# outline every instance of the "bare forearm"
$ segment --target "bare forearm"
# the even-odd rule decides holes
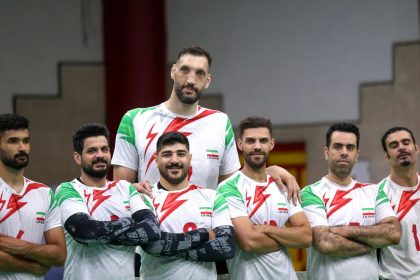
[[[31,273],[39,276],[43,275],[47,272],[49,268],[48,266],[44,266],[34,261],[28,260],[21,257],[12,255],[6,252],[0,250],[0,271],[7,272],[16,272]]]
[[[241,237],[239,232],[237,236],[237,241],[240,248],[245,251],[249,252],[253,252],[263,254],[274,252],[279,250],[283,246],[277,242],[277,241],[261,231],[254,227],[258,225],[254,225],[252,229],[248,233],[245,237]]]
[[[350,257],[364,255],[374,249],[359,242],[347,239],[339,235],[329,232],[325,232],[320,234],[313,232],[313,245],[316,249],[322,253],[332,256],[339,257]]]
[[[65,254],[63,254],[63,249],[59,246],[54,244],[42,245],[33,244],[29,243],[28,246],[23,248],[22,252],[22,256],[33,261],[37,262],[42,265],[47,266],[62,266],[65,261]]]
[[[306,226],[284,227],[278,227],[267,225],[256,225],[256,227],[262,227],[263,232],[283,246],[291,248],[306,248],[310,246],[312,241],[312,233],[310,227],[305,225]]]
[[[346,238],[360,242],[365,244],[373,248],[382,248],[391,245],[399,243],[400,235],[400,229],[399,224],[395,223],[383,223],[370,226],[346,226],[336,227],[331,229],[334,233],[338,234]]]

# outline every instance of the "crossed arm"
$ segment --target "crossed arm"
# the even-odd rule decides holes
[[[100,221],[92,219],[90,216],[82,212],[74,214],[68,218],[64,224],[65,228],[74,239],[81,244],[90,245],[108,244],[119,245],[139,245],[157,240],[160,238],[160,232],[156,218],[150,210],[144,209],[134,212],[131,218],[126,217],[113,221]]]
[[[45,232],[44,235],[46,244],[36,244],[23,240],[4,235],[0,235],[0,271],[17,272],[25,272],[37,275],[44,275],[51,266],[63,266],[66,258],[66,245],[63,231],[61,227],[56,227]]]
[[[202,228],[192,231],[184,233],[173,233],[161,232],[161,239],[155,242],[142,246],[143,250],[148,253],[157,256],[176,256],[188,259],[188,260],[208,262],[220,261],[233,258],[236,248],[234,240],[234,234],[233,227],[229,226],[221,226],[210,230]]]
[[[376,224],[371,226],[339,226],[335,227],[319,226],[313,228],[313,244],[316,249],[322,253],[332,256],[339,257],[349,257],[362,255],[368,253],[369,251],[388,246],[394,244],[398,244],[401,236],[401,228],[398,221],[395,217],[386,217]]]
[[[311,229],[304,213],[301,212],[294,215],[289,218],[290,227],[280,227],[268,225],[254,225],[248,217],[239,217],[232,219],[236,234],[236,239],[241,249],[247,252],[254,252],[262,254],[278,251],[282,247],[308,247],[311,243],[312,239],[311,234]]]

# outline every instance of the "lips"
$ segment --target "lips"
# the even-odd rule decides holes
[[[410,154],[406,152],[401,152],[397,157],[398,159],[404,157],[410,156]]]

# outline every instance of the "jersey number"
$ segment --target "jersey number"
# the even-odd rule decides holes
[[[189,222],[185,224],[183,228],[183,232],[185,233],[186,232],[192,231],[197,229],[197,225],[195,223]]]

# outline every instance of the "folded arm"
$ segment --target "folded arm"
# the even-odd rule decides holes
[[[313,246],[319,251],[324,254],[337,257],[350,257],[363,255],[374,249],[366,245],[346,238],[338,234],[332,232],[330,227],[326,226],[317,226],[312,228],[313,240]]]
[[[332,232],[346,238],[365,244],[370,247],[375,248],[382,248],[391,245],[398,244],[400,240],[401,236],[401,226],[396,217],[388,217],[383,219],[375,225],[369,226],[343,226],[330,228]]]
[[[307,219],[303,211],[295,214],[289,218],[290,227],[280,227],[268,225],[254,225],[253,228],[266,234],[271,238],[277,241],[281,245],[285,247],[292,248],[306,248],[310,246],[312,242],[312,233],[311,228]]]
[[[266,234],[254,228],[254,224],[250,221],[249,217],[244,216],[242,217],[233,218],[232,221],[235,230],[237,243],[241,249],[247,252],[254,252],[262,254],[278,251],[282,246],[275,240]]]
[[[142,249],[146,252],[153,255],[158,256],[174,256],[196,247],[208,241],[209,239],[209,234],[208,230],[203,228],[202,228],[184,233],[176,233],[162,232],[159,240],[146,244],[142,245]]]
[[[66,259],[66,247],[64,234],[61,227],[57,227],[47,231],[44,233],[46,244],[36,244],[23,240],[3,235],[0,238],[0,249],[10,254],[20,256],[30,260],[32,260],[44,266],[63,266]]]
[[[232,226],[226,226],[228,225],[214,228],[215,238],[204,243],[200,245],[193,249],[186,251],[185,258],[193,261],[212,262],[222,261],[233,258],[235,254],[236,250],[236,246],[234,236],[234,230]]]
[[[42,276],[48,272],[49,268],[48,266],[44,266],[34,261],[28,260],[21,257],[10,254],[5,251],[0,250],[0,271],[5,272],[15,272],[30,273],[38,276]]]

